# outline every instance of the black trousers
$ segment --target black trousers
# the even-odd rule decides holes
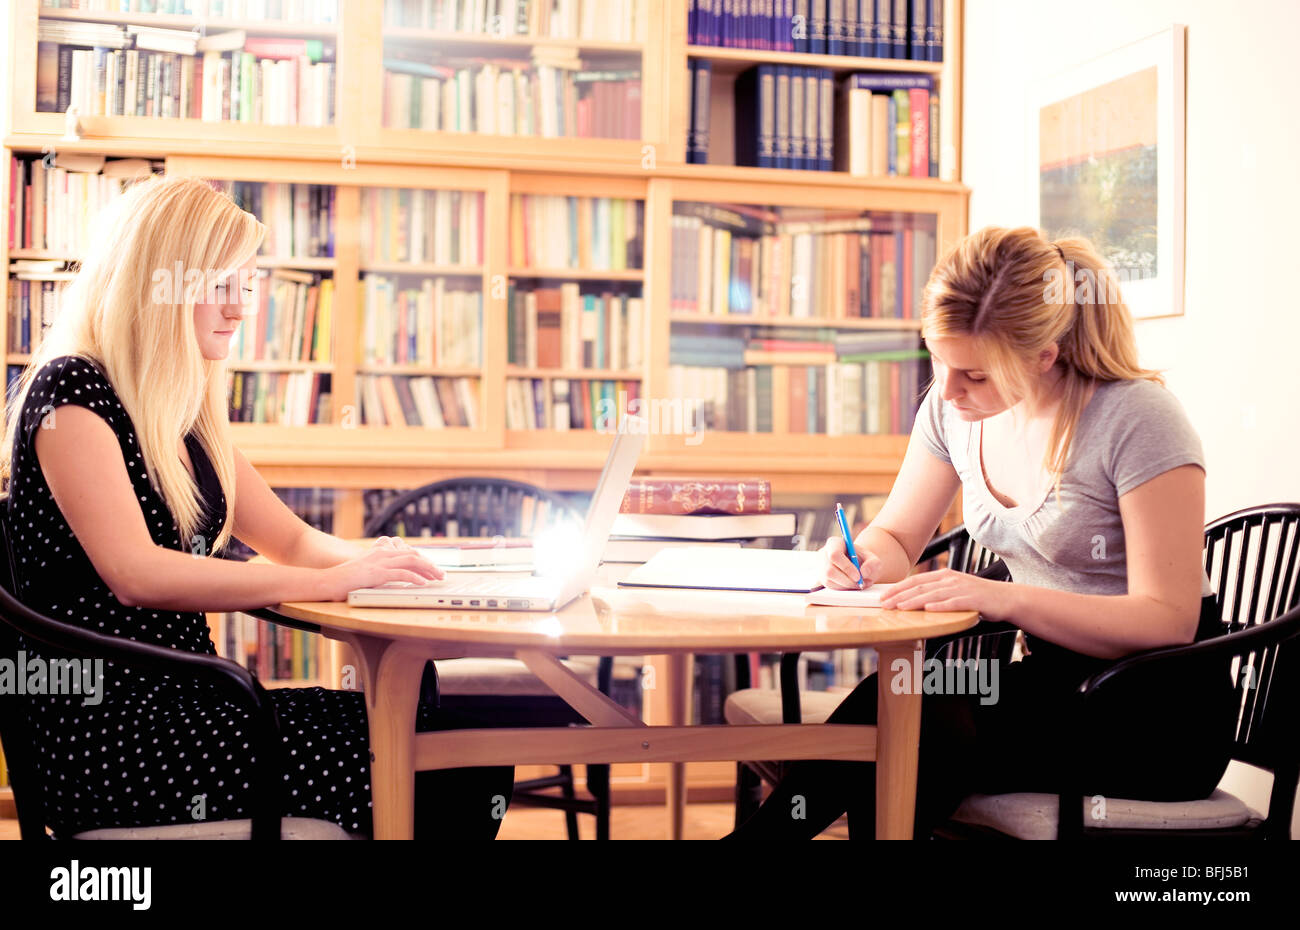
[[[1143,674],[1140,685],[1129,685],[1107,697],[1085,724],[1071,719],[1072,695],[1084,679],[1110,664],[1031,637],[1029,656],[999,668],[997,701],[985,704],[979,694],[923,693],[913,837],[927,839],[971,793],[1057,792],[1061,771],[1081,773],[1084,793],[1114,798],[1175,801],[1204,798],[1214,790],[1228,765],[1236,720],[1229,664],[1165,674]],[[847,812],[852,838],[875,837],[875,763],[803,760],[790,763],[787,774],[760,808],[727,839],[811,839]],[[877,723],[877,673],[857,685],[826,722],[864,725]],[[1202,603],[1202,630],[1210,628],[1217,617],[1212,596]]]

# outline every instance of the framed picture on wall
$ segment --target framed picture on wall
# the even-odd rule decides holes
[[[1185,26],[1177,25],[1036,83],[1029,93],[1028,118],[1029,210],[1032,223],[1053,240],[1072,235],[1089,237],[1116,272],[1122,293],[1135,319],[1182,315],[1183,311],[1184,256]]]

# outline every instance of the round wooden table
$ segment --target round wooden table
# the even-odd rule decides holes
[[[413,836],[414,772],[453,767],[568,763],[675,762],[668,795],[673,838],[681,838],[685,762],[812,758],[877,762],[877,838],[911,838],[914,809],[922,694],[891,689],[895,661],[920,662],[925,638],[971,629],[979,621],[976,611],[936,612],[806,606],[802,595],[619,588],[613,584],[630,566],[606,565],[590,592],[553,613],[468,609],[352,608],[343,602],[283,603],[273,609],[286,616],[319,625],[323,634],[352,646],[367,704],[371,745],[374,834],[377,839]],[[689,726],[690,682],[685,670],[692,655],[836,650],[874,647],[878,655],[879,706],[877,726],[809,724]],[[425,660],[466,656],[516,658],[592,724],[588,727],[456,730],[416,733],[419,684]],[[667,655],[670,714],[668,726],[649,726],[561,664],[559,656]]]

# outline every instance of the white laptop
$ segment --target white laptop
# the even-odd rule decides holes
[[[396,582],[349,592],[347,602],[350,606],[549,611],[559,609],[588,590],[595,577],[602,554],[645,441],[645,430],[633,422],[629,432],[620,432],[615,437],[588,511],[580,543],[566,559],[562,570],[530,575],[511,575],[494,572],[448,574],[447,578],[421,585],[407,582]],[[544,561],[539,551],[538,563]]]

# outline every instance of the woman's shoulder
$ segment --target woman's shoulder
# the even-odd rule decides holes
[[[102,364],[85,356],[68,354],[54,357],[45,362],[33,377],[31,391],[49,397],[90,392],[115,394]]]
[[[1182,404],[1174,393],[1167,387],[1158,382],[1144,378],[1098,382],[1094,399],[1098,407],[1105,410],[1110,420],[1132,417],[1139,418],[1177,416],[1185,418],[1186,414]]]

